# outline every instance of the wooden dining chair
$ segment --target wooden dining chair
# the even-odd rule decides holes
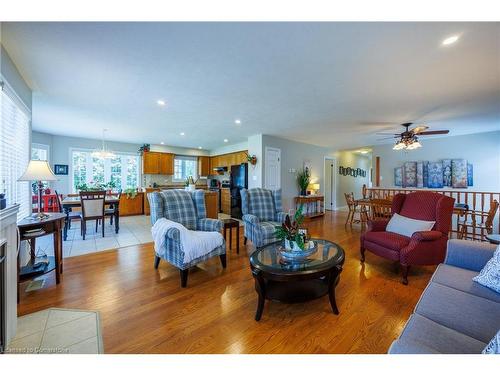
[[[80,198],[82,211],[81,212],[81,217],[82,223],[81,228],[81,232],[83,240],[85,240],[86,230],[86,222],[90,220],[96,220],[96,233],[98,229],[99,221],[103,222],[102,229],[102,236],[104,237],[105,200],[106,192],[104,191],[86,191],[84,192],[80,192]]]
[[[473,210],[467,210],[464,215],[464,219],[458,221],[458,229],[459,233],[458,235],[459,239],[472,240],[487,241],[486,235],[493,233],[493,222],[497,211],[499,207],[499,203],[497,200],[493,200],[490,205],[488,212]]]
[[[116,209],[115,204],[110,204],[110,207],[105,209],[105,216],[111,217],[110,218],[110,225],[113,225],[114,215],[115,217],[115,211]],[[122,192],[121,188],[118,192],[118,193],[116,196],[119,202]]]
[[[348,224],[352,226],[353,223],[365,223],[367,220],[367,214],[365,206],[359,206],[356,202],[354,198],[354,193],[344,193],[347,204],[349,210],[345,225],[347,226]],[[360,219],[356,219],[355,217],[356,213]]]
[[[384,219],[390,218],[391,216],[391,212],[392,200],[390,199],[372,199],[370,200],[371,204],[371,220]]]
[[[67,229],[71,229],[71,224],[72,220],[76,220],[81,221],[81,217],[79,212],[77,212],[69,211],[66,217],[65,222],[65,229],[67,232]],[[58,212],[63,213],[64,213],[64,211],[62,201],[62,194],[59,194],[57,190],[55,190],[55,194],[57,198],[57,200]]]

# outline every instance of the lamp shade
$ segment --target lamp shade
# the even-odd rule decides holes
[[[26,170],[22,176],[17,181],[54,181],[58,179],[54,174],[49,165],[47,161],[37,160],[30,160]]]
[[[320,184],[318,183],[313,183],[312,186],[313,190],[317,190],[316,191],[320,190]]]

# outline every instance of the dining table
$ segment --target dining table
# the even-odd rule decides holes
[[[69,223],[69,215],[73,208],[81,208],[81,203],[80,196],[66,196],[62,201],[63,212],[66,214],[66,217],[63,234],[65,242],[67,238],[67,234]],[[111,206],[114,210],[114,217],[115,233],[119,233],[119,206],[120,200],[118,195],[110,194],[105,196],[105,205]]]

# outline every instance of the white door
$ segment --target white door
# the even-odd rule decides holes
[[[273,190],[280,189],[281,187],[281,150],[276,148],[266,147],[265,150],[265,188]]]
[[[325,190],[325,209],[330,210],[334,210],[335,208],[335,161],[332,159],[325,159],[325,172],[324,176]]]

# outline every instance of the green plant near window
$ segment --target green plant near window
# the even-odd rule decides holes
[[[305,245],[305,240],[304,235],[299,232],[299,228],[302,223],[304,219],[303,210],[302,204],[297,210],[294,215],[293,221],[291,220],[289,215],[286,216],[285,221],[281,226],[275,226],[275,236],[280,240],[287,240],[291,242],[295,242],[300,249],[304,251]]]
[[[298,172],[297,177],[297,183],[300,191],[300,195],[306,195],[307,188],[310,183],[310,173],[308,168],[303,168],[302,170]]]
[[[126,195],[127,199],[134,199],[137,195],[137,188],[127,188],[122,192]]]

